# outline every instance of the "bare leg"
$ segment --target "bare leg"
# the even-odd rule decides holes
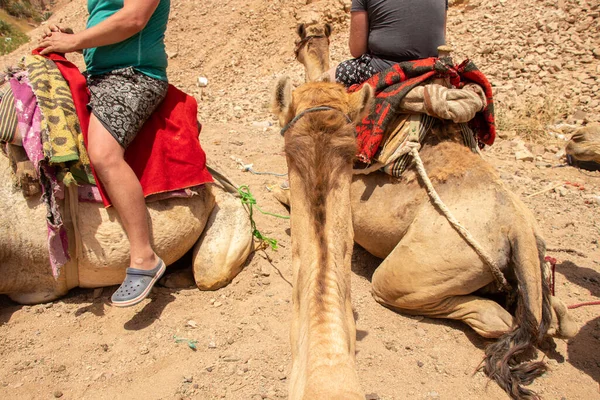
[[[89,156],[96,172],[120,217],[124,229],[130,241],[130,266],[134,268],[148,270],[156,267],[158,260],[156,255],[151,247],[146,205],[140,183],[136,175],[124,159],[124,150],[97,118],[92,114],[89,127],[88,140]]]

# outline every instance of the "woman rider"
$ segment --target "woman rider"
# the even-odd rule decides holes
[[[166,71],[167,61],[164,39],[170,8],[170,0],[88,0],[89,16],[85,30],[74,34],[65,33],[64,29],[54,25],[47,27],[39,44],[43,48],[42,55],[53,52],[65,53],[83,50],[87,71],[88,86],[91,93],[90,106],[92,113],[89,125],[87,149],[97,176],[103,185],[119,215],[130,242],[130,265],[124,282],[112,297],[113,304],[122,307],[135,305],[147,296],[154,284],[164,274],[165,264],[154,252],[150,243],[149,225],[143,192],[139,180],[124,159],[124,152],[144,123],[164,98],[168,87]]]

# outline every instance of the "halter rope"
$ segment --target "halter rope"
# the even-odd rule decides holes
[[[342,111],[332,107],[326,106],[318,106],[307,109],[303,111],[299,114],[295,116],[292,120],[281,129],[280,134],[283,136],[293,125],[297,121],[306,114],[319,111],[325,111],[332,110],[337,111],[343,114],[346,118],[349,123],[353,122],[352,121],[349,116],[342,112]]]

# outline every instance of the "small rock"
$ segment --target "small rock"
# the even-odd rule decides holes
[[[191,375],[184,375],[183,378],[183,382],[186,383],[192,383],[193,381],[193,376]]]
[[[213,303],[214,307],[218,307],[217,308],[222,306],[222,303],[218,301],[216,301]]]
[[[560,197],[565,197],[568,193],[568,188],[567,190],[564,186],[560,186],[556,188],[555,187],[554,191],[559,194]]]
[[[197,328],[197,324],[196,321],[192,320],[188,320],[190,321],[187,321],[187,325],[192,328]]]
[[[149,350],[147,346],[142,346],[140,349],[140,353],[141,355],[145,355],[149,353]]]
[[[380,400],[380,398],[377,393],[370,393],[365,395],[365,400]]]
[[[497,132],[499,137],[503,139],[511,139],[517,136],[515,131],[506,131],[502,130]]]
[[[211,349],[215,349],[217,347],[215,342],[214,341],[210,341],[208,344],[208,348]]]
[[[199,87],[206,87],[208,84],[208,79],[206,77],[202,76],[201,76],[197,78],[197,83]]]
[[[530,161],[530,162],[534,160],[534,156],[530,151],[523,149],[525,150],[522,150],[515,152],[515,159],[518,161]]]
[[[55,390],[53,393],[54,397],[57,398],[61,398],[63,396],[63,392],[59,390]]]
[[[251,123],[253,127],[263,128],[267,128],[273,125],[272,124],[270,121],[255,121]]]
[[[61,364],[61,365],[51,367],[51,371],[56,373],[60,373],[65,371],[66,370],[66,366]]]
[[[418,367],[422,368],[424,365],[424,363],[419,360],[417,362]]]

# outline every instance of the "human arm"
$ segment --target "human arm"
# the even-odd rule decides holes
[[[352,57],[357,58],[368,52],[368,46],[369,26],[368,13],[365,11],[351,11],[350,30],[349,47]]]
[[[449,3],[448,5],[448,0],[446,0],[446,9],[444,19],[444,44],[446,44],[447,34],[447,25],[448,13],[448,9]]]
[[[96,25],[75,34],[64,33],[59,27],[56,31],[50,30],[49,35],[42,38],[38,44],[45,49],[40,52],[42,55],[54,52],[66,53],[83,49],[103,46],[121,42],[141,31],[146,25],[159,4],[160,0],[124,0],[123,8],[118,11],[105,20]]]

